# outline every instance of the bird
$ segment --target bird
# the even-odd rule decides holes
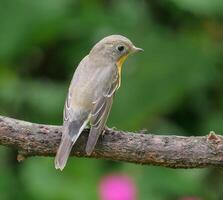
[[[85,150],[87,155],[91,155],[94,149],[100,134],[104,131],[106,124],[112,105],[114,96],[121,84],[121,76],[122,66],[124,62],[129,55],[144,50],[137,47],[127,38],[121,35],[111,35],[102,39],[92,47],[88,55],[83,58],[76,69],[71,81],[64,107],[63,120],[63,128],[61,140],[55,159],[55,168],[58,169],[63,170],[67,162],[73,146],[84,129],[90,123],[90,131]]]

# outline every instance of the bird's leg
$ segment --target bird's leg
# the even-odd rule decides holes
[[[102,132],[102,138],[107,134],[110,132],[114,132],[112,131],[116,129],[116,127],[109,128],[108,126],[105,126]]]
[[[105,126],[102,132],[102,137],[103,139],[106,134],[106,130],[110,129],[106,126]]]

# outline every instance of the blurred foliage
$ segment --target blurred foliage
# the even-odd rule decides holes
[[[141,129],[147,128],[149,132],[162,134],[203,135],[212,130],[222,134],[223,124],[223,0],[217,0],[162,0],[152,1],[132,0],[110,1],[96,0],[91,1],[63,0],[40,0],[36,1],[18,0],[11,1],[0,0],[0,114],[12,117],[42,123],[61,124],[63,105],[69,83],[76,66],[96,42],[106,35],[115,34],[122,34],[128,37],[138,46],[144,49],[144,53],[131,56],[124,65],[123,70],[122,86],[117,93],[111,114],[109,118],[109,126],[114,126],[120,129],[135,131]],[[113,171],[131,175],[137,184],[139,199],[166,200],[180,199],[185,196],[194,196],[209,200],[216,200],[223,199],[223,171],[215,169],[175,170],[98,160],[71,158],[63,173],[55,171],[52,158],[31,158],[21,164],[16,163],[16,152],[1,146],[0,157],[0,200],[22,199],[47,200],[98,199],[98,185],[102,176]]]

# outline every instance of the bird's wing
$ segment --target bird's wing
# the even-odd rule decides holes
[[[108,88],[105,89],[102,96],[98,98],[94,103],[93,101],[93,108],[91,112],[90,118],[91,128],[88,139],[86,148],[86,152],[89,156],[91,154],[103,129],[104,129],[109,113],[112,105],[113,99],[114,94],[118,87],[119,81],[118,73],[117,75],[116,73],[111,83]]]
[[[79,80],[84,77],[84,76],[87,72],[83,71],[87,68],[89,58],[88,55],[84,57],[77,67],[73,77],[69,88],[68,93],[64,107],[63,120],[64,118],[64,126],[65,126],[75,120],[75,118],[77,118],[76,114],[73,107],[72,106],[72,101],[74,101],[74,89],[75,87],[79,87],[81,86],[77,84],[80,82],[83,82],[83,80]],[[81,92],[79,91],[78,91],[79,93]]]
[[[76,141],[85,127],[89,120],[88,118],[90,111],[88,112],[87,110],[81,109],[77,111],[72,107],[72,99],[74,94],[72,93],[74,92],[73,87],[76,80],[77,82],[77,78],[79,75],[81,68],[85,67],[88,57],[86,56],[81,62],[76,70],[72,81],[69,89],[66,101],[64,107],[64,117],[63,132],[60,145],[58,149],[57,154],[55,160],[55,167],[62,170],[65,166],[69,156],[71,150],[73,145]]]
[[[73,111],[71,105],[72,90],[70,87],[68,93],[65,103],[64,108],[64,116],[63,114],[64,119],[64,123],[66,123],[72,120],[72,115]]]

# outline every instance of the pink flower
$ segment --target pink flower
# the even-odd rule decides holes
[[[136,200],[136,187],[134,183],[131,179],[131,178],[125,175],[124,175],[112,174],[114,175],[110,175],[103,177],[101,181],[99,186],[100,198],[102,200]]]

